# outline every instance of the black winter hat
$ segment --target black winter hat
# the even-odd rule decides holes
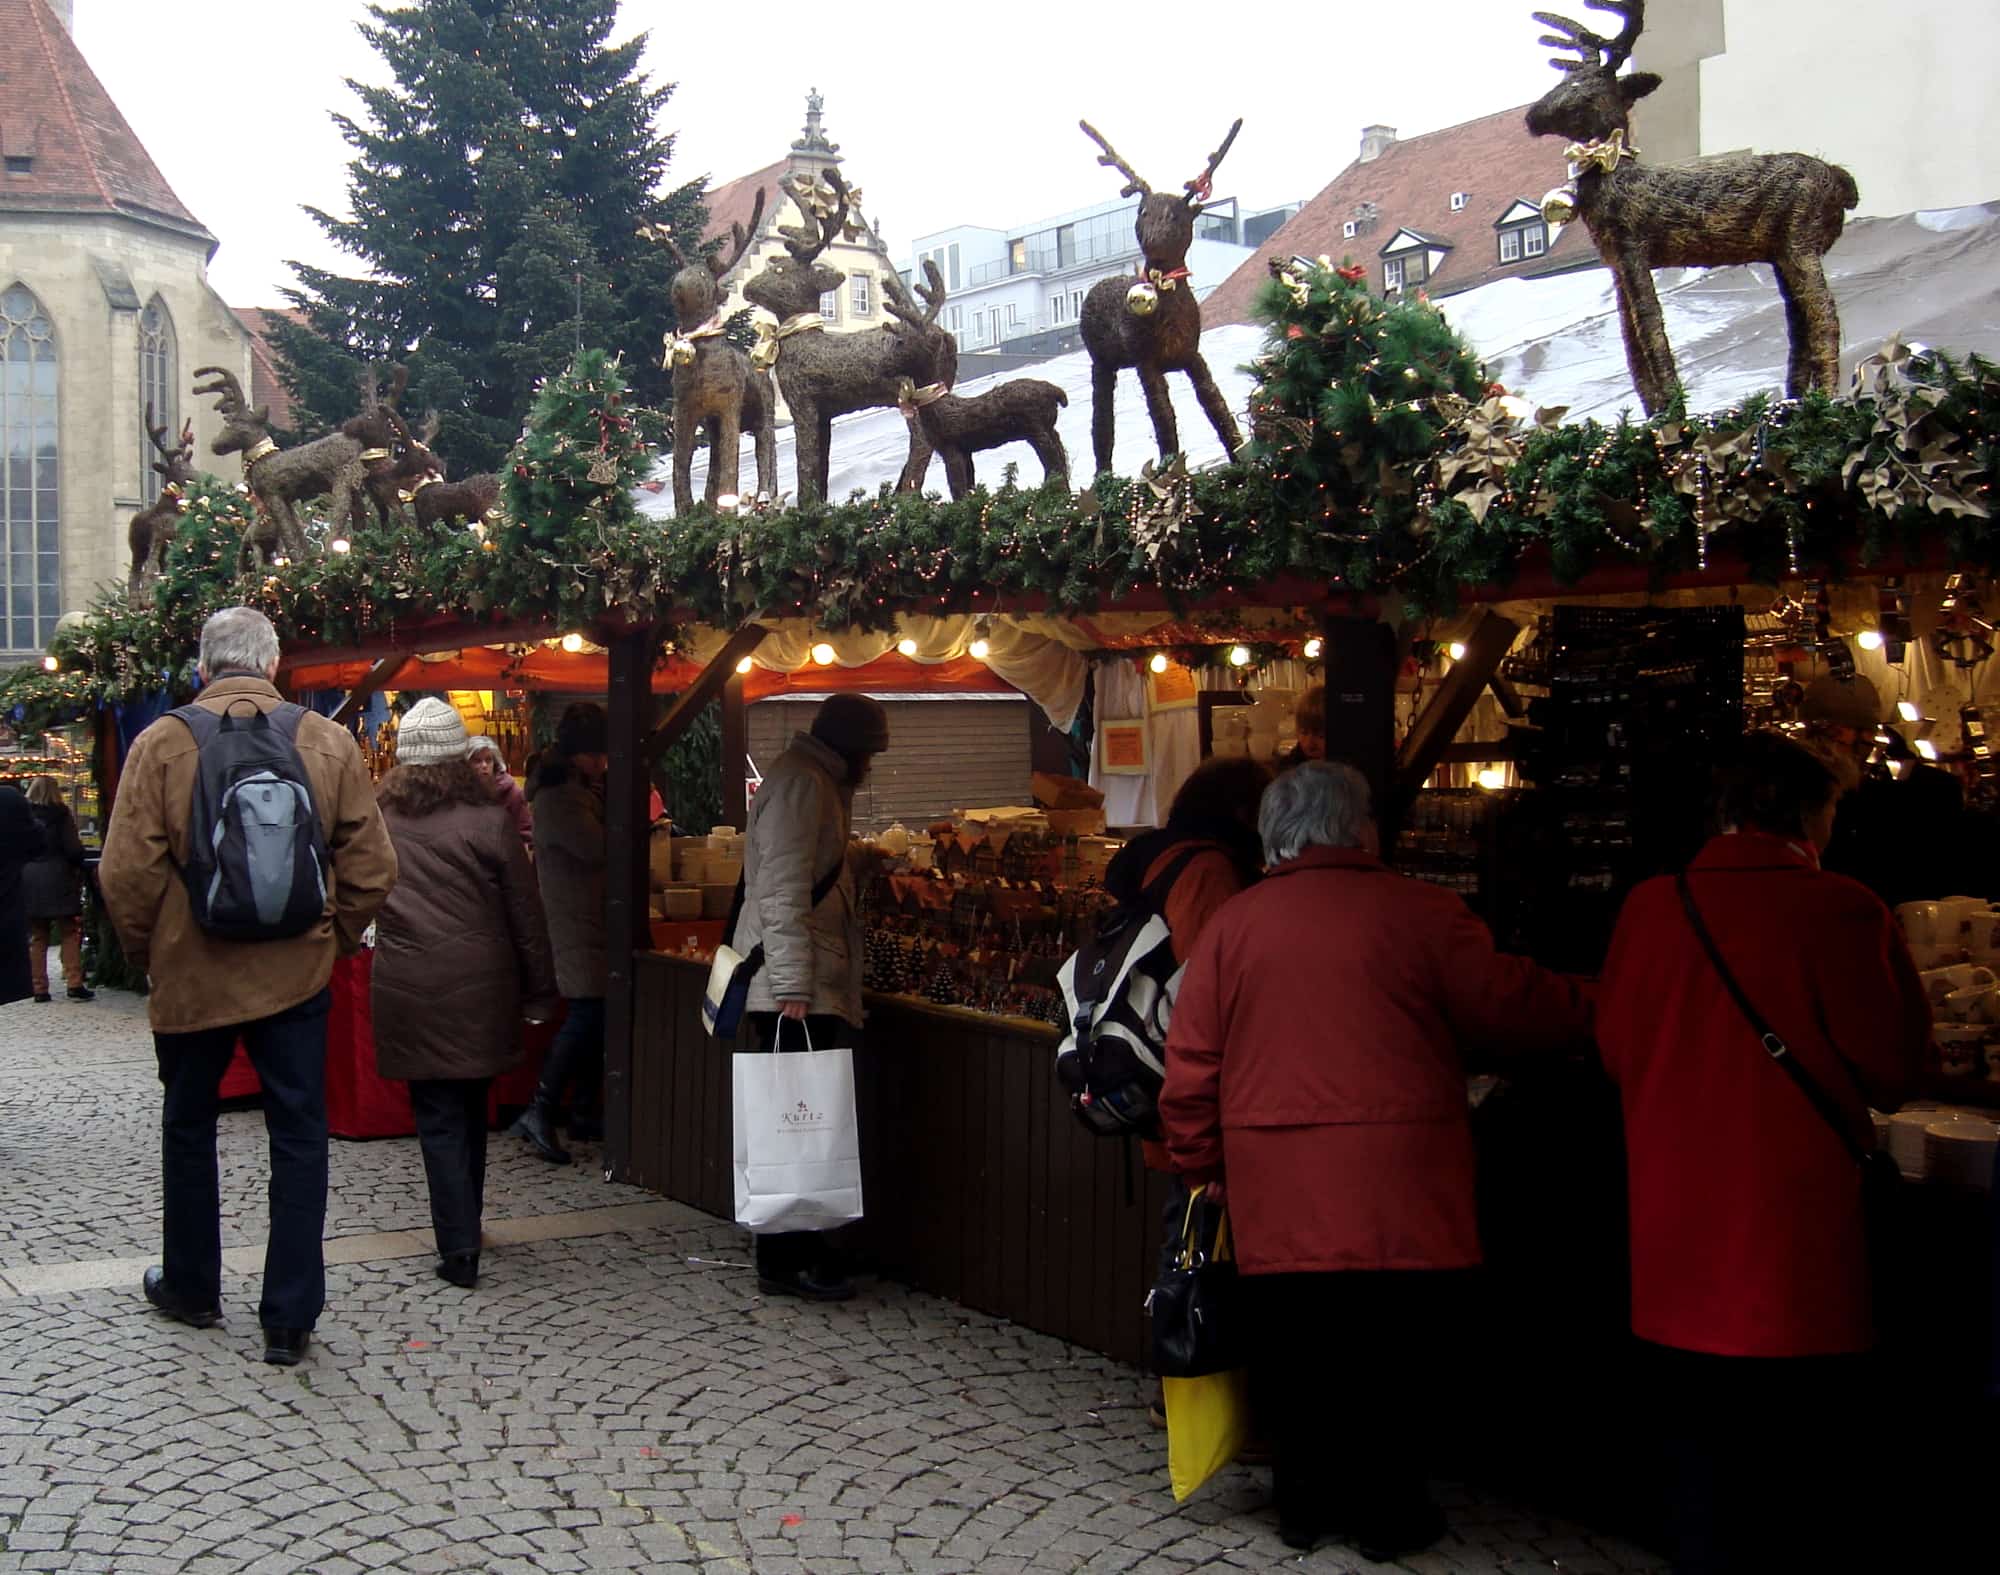
[[[881,704],[866,695],[842,692],[831,695],[822,704],[810,728],[811,735],[847,759],[886,752],[890,745],[888,716]]]
[[[574,702],[566,708],[558,725],[555,750],[564,757],[608,752],[608,724],[606,714],[602,707],[590,702]]]

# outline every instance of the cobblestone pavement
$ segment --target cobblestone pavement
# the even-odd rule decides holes
[[[724,1570],[794,1572],[1293,1569],[1323,1572],[1378,1569],[1337,1546],[1300,1559],[1277,1540],[1265,1472],[1235,1467],[1177,1511],[1139,1375],[1070,1346],[891,1284],[866,1284],[856,1301],[833,1309],[758,1297],[740,1238],[727,1224],[601,1180],[594,1149],[560,1172],[496,1138],[488,1184],[489,1249],[474,1293],[432,1277],[424,1185],[414,1139],[334,1144],[328,1236],[342,1238],[313,1355],[294,1371],[259,1363],[255,1278],[225,1275],[225,1328],[197,1333],[147,1312],[135,1281],[157,1240],[157,1089],[141,1002],[108,994],[95,1003],[0,1009],[0,1571],[223,1572]],[[1484,1499],[1452,1493],[1453,1537],[1398,1569],[1425,1572],[1621,1572],[1659,1568],[1634,1550]],[[262,1231],[262,1122],[254,1109],[223,1116],[224,1238],[238,1262],[253,1262]]]

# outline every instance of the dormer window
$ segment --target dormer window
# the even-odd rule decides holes
[[[1429,278],[1428,259],[1424,252],[1416,252],[1409,255],[1384,259],[1384,293],[1393,293],[1422,284]]]
[[[1352,219],[1343,223],[1343,239],[1354,239],[1358,232],[1358,223]]]
[[[1495,224],[1498,261],[1503,265],[1540,257],[1547,252],[1552,242],[1549,228],[1537,206],[1525,200],[1516,200]]]
[[[1469,194],[1461,191],[1452,193],[1450,199],[1450,210],[1454,213],[1464,211],[1468,202]]]
[[[1434,277],[1452,250],[1451,242],[1407,228],[1400,229],[1378,253],[1383,263],[1383,291],[1390,294],[1420,285]]]

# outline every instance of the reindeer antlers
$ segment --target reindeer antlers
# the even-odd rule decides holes
[[[795,175],[787,176],[781,185],[799,208],[806,222],[803,226],[781,226],[778,231],[792,256],[802,264],[812,264],[847,226],[850,207],[850,193],[838,170],[829,168],[822,177],[806,178]]]
[[[218,413],[228,416],[238,415],[248,408],[239,381],[233,373],[222,367],[208,366],[195,369],[195,379],[210,378],[216,380],[207,386],[195,386],[193,392],[197,397],[216,396]]]
[[[1151,187],[1112,147],[1105,138],[1086,121],[1079,119],[1079,125],[1083,132],[1104,150],[1096,162],[1114,169],[1124,176],[1127,182],[1120,195],[1151,194]]]
[[[761,223],[765,205],[765,189],[758,187],[748,226],[734,221],[731,226],[731,246],[726,259],[718,252],[707,259],[708,266],[715,277],[719,280],[735,267],[748,250]]]
[[[1212,179],[1215,172],[1229,151],[1243,124],[1242,118],[1238,117],[1232,125],[1219,148],[1209,155],[1206,167],[1200,176],[1184,183],[1187,196],[1185,200],[1189,206],[1196,206],[1208,200],[1212,193]]]
[[[166,424],[155,425],[153,405],[149,400],[145,407],[145,427],[153,444],[162,456],[171,456],[177,451],[173,448],[169,447],[165,440],[169,430]]]
[[[892,321],[885,325],[893,335],[907,331],[925,332],[936,323],[947,296],[942,274],[935,260],[925,259],[923,266],[924,283],[917,285],[917,292],[924,302],[925,310],[920,314],[897,273],[886,270],[882,277],[885,309]]]
[[[1644,25],[1644,0],[1584,0],[1587,7],[1611,13],[1621,18],[1622,28],[1616,38],[1607,40],[1575,20],[1550,12],[1533,12],[1532,18],[1553,30],[1541,36],[1539,42],[1557,50],[1574,51],[1575,58],[1554,58],[1549,62],[1554,68],[1566,72],[1601,66],[1614,72],[1627,61]]]

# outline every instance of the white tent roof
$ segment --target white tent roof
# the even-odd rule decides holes
[[[2000,358],[2000,203],[1970,208],[1853,222],[1826,262],[1842,315],[1844,368],[1896,333],[1918,342]],[[1569,405],[1571,419],[1640,413],[1626,368],[1611,277],[1602,268],[1544,278],[1502,280],[1439,302],[1442,310],[1487,361],[1491,375],[1540,405]],[[1782,388],[1787,351],[1784,310],[1767,266],[1661,271],[1655,278],[1678,363],[1695,410],[1721,409],[1759,391]],[[836,499],[896,481],[908,452],[907,429],[894,408],[859,412],[834,423],[829,495]],[[1092,471],[1089,360],[1081,350],[1020,372],[967,381],[957,391],[972,396],[1014,376],[1029,375],[1057,384],[1070,398],[1058,424],[1078,486]],[[1227,324],[1204,333],[1203,353],[1226,399],[1242,418],[1253,383],[1243,368],[1263,346],[1262,328]],[[1157,451],[1136,374],[1118,380],[1116,472],[1130,476]],[[1221,461],[1224,452],[1183,376],[1169,377],[1183,450],[1196,468]],[[980,480],[997,488],[1006,463],[1016,462],[1022,486],[1039,484],[1042,469],[1027,445],[1016,444],[975,458]],[[659,519],[672,515],[670,456],[662,455],[653,474],[667,489],[638,495],[640,512]],[[788,426],[778,433],[779,490],[795,492],[792,434]],[[754,455],[744,440],[738,484],[754,490]],[[697,497],[705,484],[705,455],[698,450],[692,479]],[[925,485],[943,491],[942,466],[934,461]]]

